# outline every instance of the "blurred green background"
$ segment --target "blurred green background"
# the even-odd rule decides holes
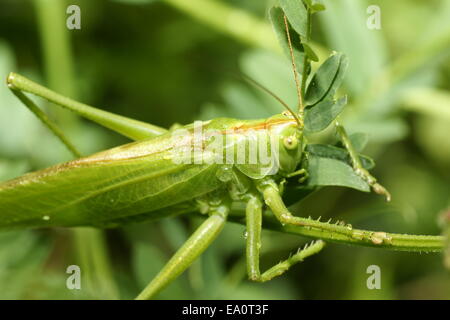
[[[57,91],[97,107],[162,126],[221,116],[248,118],[266,117],[282,110],[274,100],[238,79],[236,73],[243,71],[275,92],[292,105],[296,100],[289,60],[281,54],[267,17],[267,9],[277,1],[265,0],[160,0],[75,0],[0,0],[0,76],[5,78],[10,71],[16,71]],[[315,16],[312,37],[323,59],[333,50],[347,53],[350,64],[342,93],[347,93],[350,102],[340,120],[350,131],[367,133],[369,140],[365,153],[375,158],[377,165],[373,172],[394,196],[389,205],[379,196],[336,187],[324,188],[295,206],[296,214],[338,218],[360,228],[402,233],[439,234],[438,216],[450,207],[450,0],[323,0],[328,10]],[[59,229],[0,232],[0,299],[65,299],[134,298],[200,222],[181,217],[100,232],[89,229]],[[320,254],[293,268],[283,276],[262,285],[246,281],[244,249],[244,227],[230,223],[211,248],[178,280],[158,296],[165,299],[450,299],[450,279],[439,254],[415,254],[331,244]],[[70,159],[70,155],[30,112],[16,100],[5,85],[0,85],[0,181]],[[127,139],[63,111],[56,111],[44,102],[33,98],[48,111],[85,154],[126,143]],[[305,243],[307,239],[267,231],[263,234],[262,269],[274,264]],[[81,265],[83,290],[68,290],[66,268],[73,264]],[[66,8],[70,3],[81,7],[81,30],[68,30]],[[367,266],[381,266],[382,290],[367,290]],[[378,5],[381,10],[381,30],[369,30],[366,25],[368,5]],[[313,138],[319,141],[335,140],[332,130]]]

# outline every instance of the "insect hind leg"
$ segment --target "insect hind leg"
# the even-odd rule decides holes
[[[72,154],[76,158],[81,157],[81,153],[71,141],[67,137],[53,121],[49,118],[47,116],[42,110],[21,91],[11,88],[12,93],[33,113],[34,113],[39,120],[61,141]]]
[[[156,276],[136,298],[138,300],[146,300],[152,298],[169,284],[173,281],[193,263],[209,246],[217,237],[225,224],[227,216],[230,210],[230,203],[228,199],[224,199],[213,203],[208,210],[209,217],[203,222],[189,238],[178,250]]]
[[[54,130],[55,125],[49,125],[49,121],[44,121],[42,117],[34,111],[38,107],[30,108],[28,101],[32,103],[22,92],[29,93],[47,100],[62,108],[70,110],[78,115],[97,123],[102,126],[108,128],[133,140],[140,140],[154,137],[169,132],[166,129],[147,123],[122,116],[96,108],[90,106],[57,93],[26,78],[16,73],[11,72],[8,76],[6,81],[9,88],[32,112],[36,114],[41,121],[54,133],[60,138],[63,143],[71,149],[65,141]],[[42,110],[38,110],[42,113]]]

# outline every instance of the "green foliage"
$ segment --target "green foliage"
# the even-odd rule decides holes
[[[352,141],[360,152],[369,139],[365,150],[377,160],[376,174],[393,192],[393,204],[388,206],[378,198],[344,188],[327,187],[310,194],[292,208],[298,215],[342,219],[371,229],[428,234],[441,232],[436,225],[437,213],[448,207],[449,184],[448,121],[441,115],[446,114],[448,103],[426,90],[432,89],[448,95],[449,79],[448,57],[449,1],[382,1],[324,0],[327,10],[317,14],[313,21],[322,32],[312,34],[314,42],[311,46],[322,62],[329,56],[328,48],[345,53],[349,60],[349,67],[341,91],[348,93],[348,104],[340,116],[340,122],[350,129]],[[216,17],[223,11],[207,12],[194,1],[185,1],[184,8],[167,1],[136,7],[123,2],[95,2],[79,1],[85,13],[82,32],[72,33],[77,70],[76,81],[81,100],[111,111],[167,127],[174,122],[187,123],[200,118],[207,119],[222,116],[242,118],[265,117],[283,109],[268,96],[228,76],[236,66],[278,94],[290,105],[295,106],[296,98],[289,61],[279,56],[270,34],[255,27],[244,29],[245,19],[233,25],[226,19],[213,19],[215,24],[191,12],[204,12],[206,16]],[[448,299],[448,280],[437,255],[414,255],[336,246],[273,283],[252,284],[246,281],[242,260],[244,228],[231,223],[199,264],[181,280],[186,284],[171,290],[180,297],[201,298],[353,298]],[[2,289],[10,298],[86,298],[65,288],[65,267],[74,260],[54,248],[44,249],[56,239],[65,247],[70,241],[52,232],[15,232],[1,237],[2,265],[8,264],[8,272],[2,267]],[[3,180],[68,159],[68,154],[9,93],[4,86],[0,86],[0,168]],[[113,255],[113,267],[122,297],[132,298],[157,270],[154,266],[173,253],[174,247],[167,245],[176,235],[172,232],[164,232],[158,223],[127,227],[109,233],[109,248]],[[13,15],[0,18],[0,35],[3,45],[0,54],[1,77],[16,69],[45,84],[39,37],[36,31],[33,7],[26,2],[10,1]],[[270,265],[299,246],[299,237],[265,231],[263,235],[263,263]],[[125,139],[93,128],[83,121],[73,135],[88,153],[124,143]],[[260,26],[271,27],[263,21],[268,2],[219,1],[262,22]],[[377,292],[367,290],[365,268],[371,264],[379,264],[384,272],[383,289]],[[365,25],[366,9],[369,4],[378,4],[382,10],[382,30],[368,30]],[[332,156],[331,150],[322,151],[314,144],[307,147],[320,161],[335,160],[338,166],[349,165],[344,156]],[[323,145],[335,142],[330,129],[309,137],[310,141]],[[293,36],[300,74],[306,46]],[[180,228],[187,233],[192,232],[196,221],[181,219]],[[249,33],[256,40],[260,34],[263,41],[243,41]],[[296,201],[308,188],[293,192]],[[155,245],[150,250],[142,249],[150,243]],[[19,68],[12,65],[10,60],[17,60]],[[278,35],[286,41],[281,27]],[[154,270],[145,277],[145,269]],[[33,271],[21,272],[29,266]],[[325,53],[316,47],[321,44]]]
[[[305,98],[307,106],[312,106],[323,100],[332,100],[343,80],[348,63],[348,59],[344,54],[334,53],[324,62],[320,66],[312,78],[307,88]]]
[[[331,124],[342,111],[347,102],[347,97],[345,96],[336,101],[330,100],[324,100],[320,102],[316,105],[306,109],[305,112],[305,128],[307,132],[317,132],[323,130]]]
[[[310,177],[308,180],[307,184],[311,186],[343,186],[353,188],[362,191],[368,192],[370,189],[367,183],[358,176],[355,173],[352,167],[341,161],[330,158],[324,158],[311,155],[308,160],[308,167],[311,173]]]
[[[316,144],[309,144],[306,149],[308,153],[308,173],[310,177],[307,182],[308,187],[329,186],[340,186],[352,188],[362,191],[368,192],[371,189],[367,183],[354,173],[348,152],[344,149],[335,147],[330,145]],[[373,160],[365,156],[360,155],[360,159],[365,169],[371,169],[375,166]]]
[[[346,162],[349,166],[351,163],[348,152],[344,149],[329,145],[319,144],[308,144],[306,148],[307,152],[317,157],[329,158],[341,161],[342,162]],[[361,161],[364,168],[368,170],[372,169],[375,165],[373,159],[363,155],[359,155]]]
[[[280,4],[282,9],[286,15],[293,28],[300,37],[306,38],[308,37],[307,33],[308,27],[308,14],[307,9],[303,3],[303,1],[280,0]]]
[[[350,139],[356,151],[361,152],[366,146],[368,142],[369,138],[367,134],[359,132],[357,132],[351,135],[350,134]]]
[[[278,7],[272,7],[269,12],[273,28],[276,34],[278,40],[286,56],[290,59],[290,52],[288,39],[285,27],[284,16],[284,12],[282,8]],[[289,35],[291,40],[293,52],[295,58],[295,62],[300,65],[303,60],[304,55],[305,51],[298,33],[294,31],[290,24],[288,24],[289,31]],[[285,1],[288,3],[290,1]]]

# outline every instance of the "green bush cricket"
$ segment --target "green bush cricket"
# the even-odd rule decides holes
[[[0,184],[0,228],[48,227],[57,226],[79,226],[112,227],[128,222],[158,219],[172,215],[200,211],[208,217],[141,294],[138,299],[151,298],[185,270],[216,238],[232,211],[232,203],[245,203],[247,272],[251,280],[267,281],[285,272],[289,267],[322,249],[325,243],[319,240],[261,274],[259,266],[260,239],[264,206],[268,207],[281,225],[293,225],[316,230],[364,238],[375,244],[391,241],[386,233],[363,233],[337,225],[294,216],[288,210],[282,195],[288,191],[288,180],[304,187],[315,178],[308,168],[322,161],[321,152],[335,152],[335,157],[352,165],[354,174],[361,182],[360,190],[371,188],[389,199],[390,195],[367,170],[368,160],[357,153],[343,127],[336,123],[337,132],[345,149],[308,144],[305,135],[322,130],[333,122],[346,103],[346,97],[335,100],[334,96],[340,84],[347,65],[346,57],[341,54],[332,54],[310,78],[310,62],[318,59],[308,44],[311,14],[324,8],[308,2],[281,1],[281,7],[272,7],[271,16],[275,29],[291,58],[298,95],[298,109],[294,110],[285,105],[287,111],[267,119],[245,120],[218,118],[201,124],[201,129],[228,139],[218,158],[216,153],[204,153],[212,144],[211,136],[202,136],[196,146],[196,123],[168,130],[90,107],[58,94],[14,73],[9,74],[7,82],[13,93],[52,130],[78,159],[29,174]],[[64,135],[23,92],[34,94],[131,138],[136,142],[80,158],[80,154]],[[232,162],[241,154],[231,152],[233,159],[228,163],[227,150],[244,150],[246,161],[251,152],[245,148],[253,142],[266,146],[276,161],[249,163]],[[201,162],[195,159],[195,148],[200,147]],[[188,140],[174,139],[180,133]],[[187,157],[179,157],[180,151],[189,153]],[[302,66],[300,79],[297,64]],[[288,7],[294,3],[295,9]]]

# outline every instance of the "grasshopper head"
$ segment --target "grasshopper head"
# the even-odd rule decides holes
[[[279,158],[280,172],[282,175],[286,175],[296,170],[297,167],[301,160],[303,151],[304,141],[303,134],[303,130],[298,126],[293,124],[286,127],[282,129],[279,133]]]

